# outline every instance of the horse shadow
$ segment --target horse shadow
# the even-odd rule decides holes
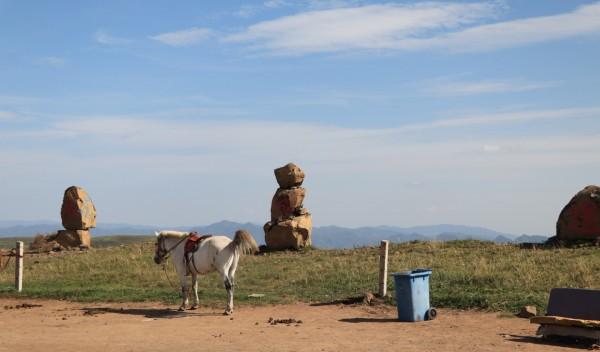
[[[546,338],[535,336],[509,335],[511,334],[500,334],[505,336],[508,341],[519,343],[527,343],[537,345],[541,345],[563,347],[567,347],[577,349],[589,350],[594,348],[595,344],[593,343],[596,341],[589,339],[584,339],[569,337],[551,336],[553,337]]]
[[[147,308],[127,308],[97,307],[91,308],[82,308],[84,316],[85,315],[93,316],[106,313],[119,314],[123,314],[127,315],[140,316],[151,319],[172,319],[190,317],[222,316],[222,313],[199,312],[185,311],[180,311],[171,309]]]

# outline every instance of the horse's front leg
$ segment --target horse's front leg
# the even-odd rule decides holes
[[[184,311],[185,310],[188,303],[188,296],[187,292],[188,292],[187,280],[185,276],[185,275],[180,279],[181,287],[181,293],[182,301],[181,305],[178,310],[180,311]]]
[[[197,309],[199,305],[198,286],[197,278],[197,274],[192,274],[192,279],[193,299],[193,304],[191,308],[193,310]]]

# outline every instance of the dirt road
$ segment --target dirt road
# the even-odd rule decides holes
[[[233,317],[223,316],[220,310],[208,308],[180,313],[169,307],[159,304],[85,304],[60,301],[0,299],[0,351],[103,351],[271,351],[464,351],[563,351],[577,347],[545,343],[535,336],[536,326],[529,324],[528,320],[509,317],[496,314],[467,311],[440,310],[436,320],[418,323],[400,323],[395,320],[395,310],[391,307],[329,305],[316,307],[304,304],[256,307],[238,307]],[[293,318],[302,322],[271,325],[268,318],[279,319]]]

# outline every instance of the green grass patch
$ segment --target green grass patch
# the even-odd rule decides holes
[[[433,272],[430,280],[432,307],[473,308],[498,311],[514,311],[524,305],[536,305],[543,312],[551,287],[566,287],[600,288],[600,249],[596,247],[535,250],[521,249],[516,246],[474,241],[454,241],[450,242],[419,242],[390,245],[389,272],[420,268],[431,268]],[[14,268],[8,267],[0,276],[0,296],[40,297],[84,301],[159,301],[173,303],[178,302],[178,291],[171,287],[161,267],[152,261],[154,242],[138,242],[145,238],[136,238],[134,243],[114,247],[96,248],[84,253],[76,252],[53,256],[37,255],[25,257],[24,292],[17,295],[12,288]],[[322,302],[343,299],[376,290],[378,278],[378,248],[359,248],[350,250],[323,250],[315,249],[299,252],[275,252],[242,258],[237,272],[235,299],[238,304],[277,304],[295,302]],[[215,274],[200,277],[201,303],[216,306],[225,305],[226,294],[221,281]],[[174,285],[178,279],[170,263],[167,272]],[[263,298],[247,298],[252,293],[265,294]],[[393,296],[393,284],[390,277],[388,289]],[[94,246],[99,244],[94,237]],[[114,243],[123,243],[113,238]]]

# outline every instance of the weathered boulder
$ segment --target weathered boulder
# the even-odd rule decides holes
[[[556,235],[559,240],[591,240],[600,238],[600,187],[592,185],[586,187],[575,195],[563,209],[560,214],[556,225],[557,231]]]
[[[276,221],[279,219],[285,219],[297,214],[302,206],[306,193],[305,188],[300,187],[289,189],[278,189],[272,199],[271,210],[271,220]]]
[[[96,209],[90,197],[84,189],[76,186],[72,186],[65,190],[61,210],[62,223],[66,230],[85,230],[96,227]]]
[[[282,167],[278,168],[274,170],[275,176],[278,183],[281,188],[286,189],[302,185],[305,175],[303,171],[299,167],[293,163],[289,163]]]
[[[312,220],[311,215],[308,213],[301,216],[297,216],[277,223],[271,222],[267,222],[264,227],[265,235],[265,241],[268,248],[274,250],[299,249],[311,245],[312,243],[311,237],[312,233]]]

